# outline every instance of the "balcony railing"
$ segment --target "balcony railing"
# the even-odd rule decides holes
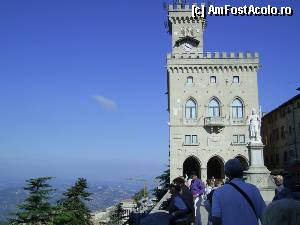
[[[225,119],[222,117],[205,117],[204,120],[204,126],[217,127],[224,127],[225,125]]]

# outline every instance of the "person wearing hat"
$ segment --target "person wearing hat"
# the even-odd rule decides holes
[[[243,178],[243,169],[242,165],[238,159],[229,159],[225,164],[225,174],[229,179],[221,188],[216,189],[212,197],[212,219],[213,225],[259,225],[258,219],[261,220],[263,212],[266,207],[266,205],[257,187],[256,186],[245,182]]]
[[[202,198],[201,197],[205,191],[205,187],[202,181],[198,178],[196,173],[192,171],[191,176],[192,179],[190,189],[193,195],[194,202],[195,216],[195,224],[193,225],[200,225],[202,224],[201,220],[200,207]]]

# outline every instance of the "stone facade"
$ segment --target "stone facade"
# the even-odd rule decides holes
[[[299,182],[300,180],[300,94],[298,94],[272,111],[266,114],[262,119],[262,139],[265,146],[264,151],[265,163],[269,170],[274,174],[282,172],[294,172],[296,175]]]
[[[170,5],[168,9],[168,27],[172,40],[172,52],[167,55],[168,108],[169,114],[169,136],[170,172],[171,180],[178,176],[189,175],[191,171],[195,171],[204,180],[212,177],[224,179],[224,163],[231,158],[238,157],[245,166],[249,165],[249,156],[247,145],[249,141],[248,120],[253,108],[259,112],[257,77],[257,72],[259,68],[259,58],[258,53],[234,53],[204,52],[203,36],[205,31],[206,21],[202,19],[192,18],[190,5]]]

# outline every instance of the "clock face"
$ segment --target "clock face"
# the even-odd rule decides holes
[[[184,51],[189,52],[193,49],[193,47],[191,43],[185,42],[185,44],[184,42],[182,46]]]

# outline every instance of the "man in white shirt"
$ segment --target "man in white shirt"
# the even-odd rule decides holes
[[[213,181],[212,180],[208,180],[207,182],[207,186],[205,188],[205,196],[206,196],[213,190],[215,186]]]
[[[213,225],[258,225],[258,218],[261,219],[264,210],[266,205],[257,187],[251,184],[244,182],[243,177],[243,167],[238,159],[232,159],[227,161],[225,165],[225,173],[229,180],[225,185],[215,190],[213,195],[212,206],[212,217]]]

